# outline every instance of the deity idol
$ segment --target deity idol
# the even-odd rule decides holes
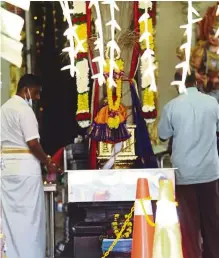
[[[219,89],[219,36],[215,37],[217,30],[219,26],[219,16],[216,16],[218,5],[208,8],[207,12],[200,24],[199,30],[200,36],[199,34],[199,39],[200,39],[194,48],[192,52],[191,59],[191,64],[193,68],[196,72],[196,74],[198,81],[202,82],[204,92],[210,92]]]
[[[219,24],[219,16],[216,15],[218,6],[218,4],[215,6],[209,7],[203,19],[199,24],[198,37],[198,41],[192,50],[191,57],[191,66],[192,70],[195,70],[196,77],[198,82],[198,86],[201,91],[207,93],[211,95],[215,94],[215,91],[218,91],[218,102],[219,100],[219,36],[216,37],[216,32],[218,28]],[[183,60],[184,54],[178,52],[178,57]]]

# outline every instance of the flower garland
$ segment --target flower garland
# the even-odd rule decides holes
[[[110,68],[110,59],[106,59],[106,65],[104,68],[104,73],[106,78],[107,78],[106,82],[107,90],[107,99],[109,110],[107,123],[110,129],[116,129],[119,127],[120,123],[119,112],[118,113],[121,102],[122,90],[122,78],[121,78],[124,74],[124,61],[121,59],[117,59],[115,62],[116,65],[113,72],[113,78],[115,79],[116,83],[116,95],[114,99],[113,94],[113,87],[111,87],[109,78]]]
[[[152,123],[156,120],[157,114],[155,99],[156,99],[156,92],[153,92],[150,88],[152,81],[150,74],[148,74],[144,76],[145,71],[147,71],[149,67],[150,63],[149,65],[148,59],[143,59],[142,57],[141,62],[142,86],[143,90],[143,101],[142,114],[144,118],[147,123]],[[153,52],[154,48],[153,31],[153,23],[152,18],[148,18],[147,23],[148,27],[148,31],[151,35],[149,36],[149,40],[150,48]],[[139,25],[140,39],[145,32],[145,24],[144,20],[139,20]],[[140,17],[144,14],[145,10],[145,5],[144,1],[139,1],[139,17]],[[145,41],[141,41],[140,44],[141,51],[142,53],[146,50],[147,46]],[[153,63],[155,62],[155,58],[151,55],[151,59]],[[152,68],[155,69],[155,66]]]
[[[95,8],[96,13],[97,19],[96,17],[95,24],[97,37],[94,43],[95,47],[95,51],[96,49],[99,53],[99,55],[92,59],[92,63],[93,62],[97,63],[99,68],[99,72],[98,72],[92,76],[92,79],[97,79],[98,81],[99,86],[101,86],[105,83],[104,70],[105,63],[104,48],[103,26],[102,24],[101,13],[100,9],[99,2],[95,0],[91,0],[89,4],[89,8],[91,8],[93,5]]]
[[[187,18],[188,24],[182,25],[179,27],[185,29],[185,33],[187,41],[181,45],[180,50],[184,50],[185,58],[181,63],[177,64],[175,68],[178,69],[182,69],[182,77],[181,81],[173,81],[171,84],[171,85],[178,86],[179,93],[187,93],[187,90],[185,84],[186,78],[189,73],[190,75],[190,62],[192,43],[192,38],[193,28],[193,24],[201,21],[202,19],[203,18],[199,18],[193,19],[193,16],[199,17],[200,15],[192,5],[192,0],[188,0],[188,13]]]
[[[111,20],[105,24],[107,25],[105,26],[109,26],[111,27],[110,32],[111,30],[111,38],[108,42],[107,44],[106,55],[107,58],[110,58],[110,63],[109,61],[110,67],[108,78],[108,83],[109,87],[116,87],[116,83],[114,80],[114,68],[116,68],[116,59],[117,61],[120,57],[121,51],[115,39],[115,36],[116,30],[121,30],[121,29],[115,18],[115,10],[119,11],[119,9],[116,3],[116,1],[112,0],[111,1],[107,0],[106,0],[102,3],[109,5],[110,9],[110,14]],[[116,57],[115,55],[116,53]]]
[[[89,109],[89,72],[88,53],[87,30],[86,4],[83,0],[83,2],[75,1],[74,4],[74,13],[72,23],[77,25],[76,29],[76,33],[79,39],[82,44],[84,51],[80,51],[77,55],[76,62],[77,74],[76,79],[78,96],[77,101],[77,106],[76,119],[80,127],[85,128],[89,126],[90,124],[91,115]],[[75,41],[75,48],[77,48],[77,41]]]
[[[115,237],[117,237],[122,228],[122,227],[124,223],[128,217],[128,214],[123,215],[123,216],[119,214],[115,214],[114,216],[114,220],[111,224]],[[124,232],[121,236],[120,238],[124,238],[127,239],[132,237],[132,233],[133,229],[132,230],[133,223],[130,221],[129,221],[126,228]]]

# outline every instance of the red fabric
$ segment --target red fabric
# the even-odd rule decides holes
[[[54,161],[58,166],[62,166],[63,164],[64,151],[64,147],[60,149],[52,156],[53,163]]]
[[[96,169],[97,167],[97,143],[96,141],[92,139],[91,142],[89,156],[89,168],[92,169]],[[94,89],[94,94],[93,113],[93,118],[95,117],[98,111],[99,97],[99,87],[97,79],[95,82]],[[89,8],[89,1],[86,1],[86,5],[87,21],[87,30],[88,40],[91,36],[91,11]],[[91,62],[92,69],[94,74],[95,74],[98,72],[96,64],[97,63]],[[89,45],[89,52],[90,58],[92,61],[93,57],[93,54],[91,49]]]
[[[130,71],[129,75],[129,79],[132,80],[134,78],[136,70],[136,68],[138,64],[138,62],[140,46],[138,42],[136,42],[134,47],[133,52],[132,58]],[[134,11],[134,26],[136,34],[139,33],[139,27],[138,18],[139,16],[138,1],[134,1],[133,5]],[[130,85],[132,85],[131,83]]]
[[[56,163],[59,167],[62,167],[64,162],[64,147],[60,149],[52,156],[52,161]],[[49,182],[55,182],[57,177],[56,173],[54,173],[50,171],[47,172],[49,172],[46,177],[46,181]]]

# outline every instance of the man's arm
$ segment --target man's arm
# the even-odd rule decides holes
[[[42,164],[47,165],[49,161],[49,158],[48,157],[43,150],[41,145],[38,141],[38,139],[34,139],[29,141],[28,140],[27,144],[31,152]]]
[[[48,169],[55,169],[56,165],[52,162],[52,159],[48,156],[47,156],[43,150],[41,145],[38,140],[40,138],[38,129],[38,125],[35,114],[34,113],[31,109],[25,109],[25,114],[23,111],[20,115],[20,124],[23,135],[26,142],[31,152],[42,164],[46,165]]]
[[[167,108],[165,106],[162,113],[158,126],[158,134],[161,141],[165,141],[172,137],[173,135],[173,128],[171,124],[170,117],[169,119],[170,115],[171,114],[167,114],[169,113]]]

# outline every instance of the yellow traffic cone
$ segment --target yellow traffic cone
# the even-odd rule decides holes
[[[153,250],[153,258],[183,258],[180,226],[179,224],[175,201],[174,197],[172,181],[165,180],[161,180],[160,183],[159,199],[157,203],[156,219],[155,230]]]

